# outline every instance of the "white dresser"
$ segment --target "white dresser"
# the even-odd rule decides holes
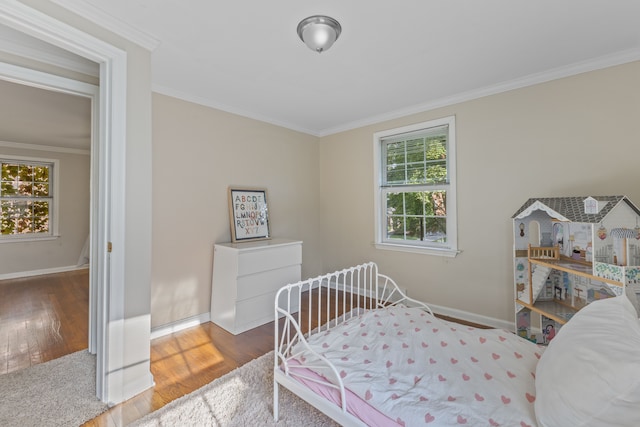
[[[301,277],[302,241],[282,239],[272,239],[252,242],[215,244],[214,255],[210,319],[215,323],[233,334],[237,334],[274,320],[274,300],[277,290],[286,284],[298,282]]]

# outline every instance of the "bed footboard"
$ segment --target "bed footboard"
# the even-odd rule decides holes
[[[275,298],[275,350],[274,373],[274,419],[278,421],[278,386],[283,385],[330,417],[343,425],[366,425],[347,412],[347,393],[340,375],[332,363],[321,355],[312,351],[306,341],[310,335],[326,331],[367,310],[402,304],[408,306],[417,306],[432,314],[431,309],[425,304],[406,296],[392,279],[379,273],[376,263],[371,262],[284,286],[279,290]],[[309,389],[303,382],[320,386],[334,395],[334,404]],[[296,354],[296,348],[313,354],[313,366],[304,366],[305,359],[300,360],[300,354]],[[311,375],[307,368],[311,368],[322,375]]]

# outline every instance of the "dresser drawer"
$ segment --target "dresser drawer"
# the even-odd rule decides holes
[[[274,320],[274,299],[278,290],[287,284],[299,282],[301,275],[302,251],[302,242],[285,239],[274,239],[265,241],[215,244],[210,315],[212,321],[231,333],[236,334]]]
[[[283,286],[290,283],[295,283],[300,280],[301,272],[301,268],[300,264],[296,264],[285,267],[245,276],[239,277],[237,281],[237,301],[248,299],[256,296],[275,292]]]
[[[241,252],[238,257],[238,277],[280,268],[302,263],[301,245],[299,244],[291,244],[272,247],[265,249],[261,248],[248,251]]]
[[[274,306],[276,290],[253,298],[238,302],[236,306],[236,333],[240,333],[266,323],[270,322],[274,320],[275,312]],[[297,312],[298,308],[296,299],[296,306],[290,307],[289,311],[292,313]],[[284,305],[286,296],[281,296]]]

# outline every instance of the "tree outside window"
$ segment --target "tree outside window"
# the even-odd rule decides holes
[[[2,160],[0,178],[0,233],[1,237],[12,236],[35,235],[50,235],[50,215],[52,202],[51,179],[53,165],[48,163],[34,163],[11,160]]]
[[[430,248],[439,248],[456,251],[455,207],[454,164],[452,157],[454,153],[454,118],[445,119],[416,125],[406,128],[376,134],[375,140],[379,151],[379,183],[377,202],[380,210],[378,228],[380,233],[376,243],[399,244]]]

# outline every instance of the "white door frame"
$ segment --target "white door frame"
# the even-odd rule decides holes
[[[90,305],[95,311],[89,316],[95,321],[90,329],[94,336],[90,338],[90,345],[97,353],[96,380],[96,394],[103,402],[118,402],[125,384],[108,375],[111,367],[110,358],[118,358],[116,351],[123,349],[124,333],[123,322],[124,305],[125,189],[124,181],[126,158],[126,109],[127,57],[125,52],[105,42],[14,0],[4,0],[0,9],[0,23],[91,60],[100,65],[100,81],[98,103],[93,110],[99,111],[97,130],[92,147],[92,196],[96,196],[91,205],[91,262],[94,267],[91,274],[93,292],[90,296]],[[111,242],[120,250],[108,254],[106,245]]]

